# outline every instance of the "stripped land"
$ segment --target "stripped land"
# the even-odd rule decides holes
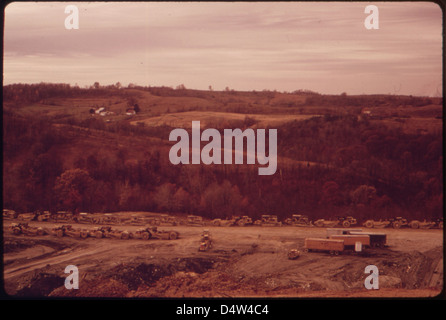
[[[374,229],[373,231],[387,233],[387,248],[366,249],[362,254],[346,253],[336,256],[321,252],[302,252],[304,239],[310,237],[326,237],[326,228],[284,226],[280,227],[251,226],[247,227],[205,227],[211,232],[214,242],[212,249],[200,253],[198,249],[203,227],[181,225],[158,228],[177,230],[181,236],[175,240],[152,239],[148,240],[133,239],[125,240],[88,238],[80,239],[67,237],[59,238],[50,235],[38,236],[13,235],[7,228],[8,222],[4,227],[4,284],[6,292],[12,296],[65,297],[118,297],[122,298],[145,297],[411,297],[431,297],[440,294],[443,284],[443,231],[436,229],[424,230],[402,229]],[[366,275],[363,271],[367,265],[376,265],[379,270],[379,290],[368,290],[363,286]],[[67,290],[64,285],[65,276],[64,271],[67,265],[76,265],[79,270],[79,290]],[[287,253],[294,248],[301,250],[301,256],[295,260],[288,260]],[[52,228],[58,224],[47,222],[30,222],[31,225],[47,228]],[[133,233],[139,226],[113,226]],[[73,224],[74,227],[93,228],[95,225]]]

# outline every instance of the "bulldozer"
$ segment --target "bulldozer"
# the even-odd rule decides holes
[[[213,243],[211,235],[209,231],[208,229],[204,230],[201,236],[199,248],[198,250],[201,252],[210,250],[213,246]]]
[[[13,234],[18,235],[22,234],[27,235],[31,235],[35,236],[35,235],[39,236],[47,234],[47,233],[43,228],[39,227],[37,227],[29,226],[28,223],[14,223],[10,226],[10,230],[11,230]]]
[[[294,260],[298,258],[301,254],[299,250],[297,249],[291,249],[288,253],[288,259],[290,260]]]

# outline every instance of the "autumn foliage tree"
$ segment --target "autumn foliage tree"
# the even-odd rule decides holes
[[[80,169],[72,169],[66,171],[59,176],[56,180],[54,191],[59,201],[60,208],[74,212],[81,210],[83,210],[89,206],[92,199],[92,189],[94,182],[87,171]]]
[[[232,186],[228,180],[224,180],[221,184],[215,183],[211,184],[205,191],[201,198],[201,206],[203,211],[205,211],[204,215],[210,218],[229,218],[234,215],[239,215],[242,209],[241,204],[243,199],[237,186]]]

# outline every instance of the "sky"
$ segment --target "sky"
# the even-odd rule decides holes
[[[120,82],[124,87],[131,83],[143,86],[176,86],[183,84],[186,88],[208,90],[210,85],[215,90],[233,89],[250,91],[273,90],[290,92],[302,89],[327,94],[401,94],[427,96],[442,96],[442,9],[434,2],[299,2],[50,2],[12,2],[5,9],[3,84],[44,82],[77,84],[82,87],[98,82],[103,86]],[[67,29],[64,22],[71,12],[65,13],[66,5],[75,5],[79,10],[79,29]],[[363,23],[371,13],[365,13],[366,6],[371,4],[378,8],[379,29],[367,29]]]

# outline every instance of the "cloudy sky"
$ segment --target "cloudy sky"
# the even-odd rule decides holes
[[[269,90],[290,91],[306,89],[328,94],[367,94],[382,93],[442,96],[442,10],[437,4],[426,2],[191,2],[134,2],[69,2],[19,2],[9,4],[5,10],[4,49],[4,84],[51,82],[90,85],[97,81],[104,85],[120,82],[124,86],[132,83],[144,86],[176,86],[183,83],[187,88],[223,90],[227,87],[237,90]],[[363,22],[368,15],[364,10],[368,4],[376,5],[379,10],[379,30],[367,30]],[[79,29],[67,30],[65,26],[65,6],[75,4],[79,10]]]

